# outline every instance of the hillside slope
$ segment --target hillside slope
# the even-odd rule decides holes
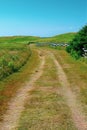
[[[51,37],[43,38],[38,39],[38,42],[53,42],[58,43],[63,42],[64,43],[68,43],[73,39],[76,34],[77,33],[64,33],[66,34],[62,34]]]

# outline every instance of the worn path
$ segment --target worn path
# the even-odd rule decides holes
[[[67,103],[70,108],[71,109],[73,122],[74,122],[78,130],[87,130],[87,121],[86,121],[84,113],[82,113],[82,109],[81,106],[77,101],[75,94],[71,91],[70,86],[70,84],[67,79],[66,75],[58,61],[56,59],[54,55],[52,54],[50,54],[53,59],[56,66],[57,71],[60,82],[62,86],[62,88],[61,92],[63,96],[65,96]]]

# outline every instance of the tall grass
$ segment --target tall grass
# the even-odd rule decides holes
[[[31,54],[31,52],[29,46],[27,44],[19,43],[21,44],[16,43],[12,44],[14,43],[0,43],[0,80],[17,71],[24,65]]]
[[[19,70],[27,61],[31,54],[31,52],[30,48],[27,44],[23,44],[19,43],[21,44],[14,43],[16,44],[3,43],[5,44],[0,44],[0,55],[1,53],[0,58],[0,77],[4,78],[3,77]]]
[[[6,78],[4,78],[4,79],[0,81],[0,121],[3,120],[3,113],[4,115],[8,107],[8,103],[13,96],[14,98],[16,91],[17,93],[17,90],[24,86],[26,83],[24,83],[28,81],[26,80],[29,80],[32,73],[34,73],[36,68],[38,65],[40,61],[39,60],[39,56],[36,50],[34,50],[31,46],[32,54],[27,62],[23,67],[21,67],[19,71],[10,75]]]

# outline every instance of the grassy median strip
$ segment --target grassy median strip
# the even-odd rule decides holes
[[[66,104],[66,102],[60,91],[61,91],[61,86],[58,80],[57,74],[56,72],[56,68],[52,59],[51,60],[51,56],[46,56],[46,63],[44,69],[43,75],[37,81],[33,90],[29,92],[29,100],[28,98],[25,105],[25,109],[22,114],[20,120],[18,130],[76,130],[76,129],[72,121],[71,114],[69,107]]]

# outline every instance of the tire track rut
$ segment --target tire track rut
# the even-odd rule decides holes
[[[59,79],[61,84],[62,88],[61,92],[66,99],[67,103],[71,110],[73,122],[74,122],[78,130],[87,130],[87,120],[84,118],[86,118],[83,112],[82,113],[81,104],[78,104],[76,97],[76,95],[72,92],[70,88],[70,84],[67,79],[67,77],[61,66],[57,60],[56,59],[55,57],[52,53],[50,54],[53,59],[57,70],[58,76]]]

